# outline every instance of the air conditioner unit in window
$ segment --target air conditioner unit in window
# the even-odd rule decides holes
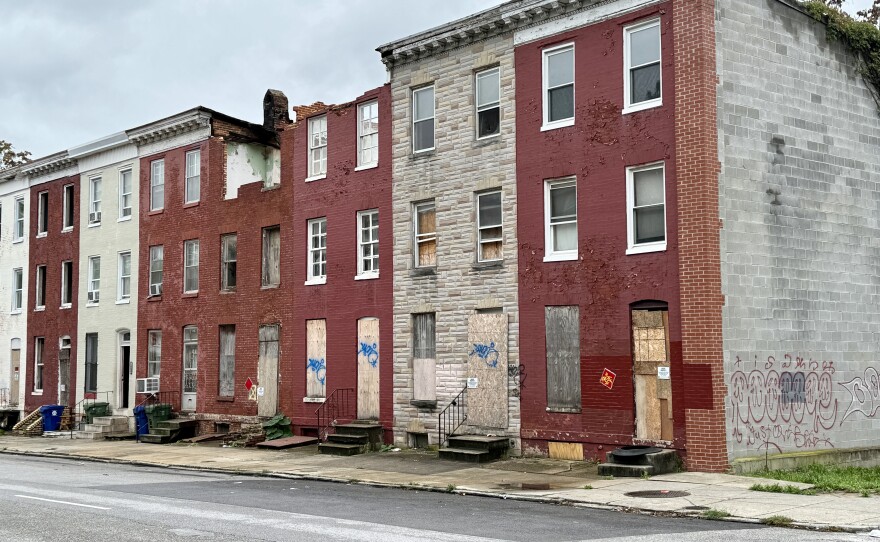
[[[161,283],[159,284],[151,284],[150,287],[150,296],[161,296],[162,292],[162,285]]]
[[[136,380],[136,393],[146,394],[147,393],[159,393],[159,378],[152,377],[150,378],[140,378]]]
[[[99,291],[89,291],[87,295],[87,301],[90,303],[98,303],[99,301]]]
[[[101,222],[101,213],[100,211],[98,212],[93,212],[89,214],[89,222],[90,224],[99,223]]]

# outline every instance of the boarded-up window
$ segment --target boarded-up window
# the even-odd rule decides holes
[[[546,352],[547,364],[547,408],[552,411],[571,412],[580,412],[581,408],[579,306],[547,306],[545,311]]]
[[[436,401],[436,381],[435,377],[436,363],[435,318],[435,313],[413,314],[413,399],[417,401]]]
[[[220,337],[219,382],[219,395],[223,397],[230,397],[234,396],[235,342],[235,325],[222,325],[219,327]]]
[[[477,195],[478,241],[478,262],[503,260],[502,239],[502,215],[501,194],[500,190]]]
[[[263,229],[263,246],[262,269],[262,286],[276,286],[280,284],[280,227],[276,226]]]
[[[259,355],[257,375],[258,385],[264,389],[263,396],[257,396],[258,416],[274,416],[278,410],[278,384],[279,376],[278,372],[279,354],[279,325],[275,324],[259,326]]]
[[[307,397],[314,398],[321,398],[326,397],[326,320],[306,320],[307,352],[307,370],[306,377]]]
[[[436,266],[437,234],[436,229],[436,215],[434,201],[415,205],[415,223],[416,267],[431,267]]]
[[[435,335],[435,313],[413,314],[413,358],[427,358],[434,359],[436,356]]]

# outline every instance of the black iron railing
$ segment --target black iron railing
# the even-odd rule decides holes
[[[139,393],[135,395],[143,398],[137,406],[147,406],[157,404],[167,404],[174,405],[174,400],[181,396],[180,392],[175,390],[170,390],[168,391],[163,391],[147,393]]]
[[[443,446],[451,435],[467,420],[467,385],[462,390],[438,415],[438,445]]]
[[[318,432],[318,436],[322,441],[326,439],[333,427],[340,422],[348,422],[352,421],[356,418],[357,400],[354,388],[337,388],[326,398],[324,402],[315,412],[317,418]]]
[[[85,398],[80,401],[70,410],[69,417],[69,424],[70,438],[74,438],[73,431],[82,430],[86,409],[89,405],[100,402],[110,403],[110,396],[114,393],[111,391],[103,392],[90,392],[91,398]]]

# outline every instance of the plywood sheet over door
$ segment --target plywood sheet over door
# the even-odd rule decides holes
[[[258,416],[273,416],[277,413],[278,395],[279,337],[279,325],[275,325],[262,325],[259,330],[259,355],[257,380],[258,378],[258,390],[262,388],[263,393],[257,395]]]
[[[507,428],[508,422],[508,319],[506,314],[478,314],[471,315],[468,323],[467,368],[467,378],[476,380],[476,387],[468,389],[467,408],[467,424],[473,426],[496,428]]]
[[[360,318],[358,322],[358,345],[357,358],[358,376],[357,399],[357,415],[359,419],[379,419],[380,411],[380,379],[379,318]]]
[[[669,368],[668,312],[664,310],[632,310],[633,351],[633,367],[636,417],[636,438],[648,440],[672,440],[673,433],[671,381],[667,379],[658,379],[658,367]]]
[[[307,353],[306,368],[306,396],[312,398],[326,398],[326,320],[306,320]]]

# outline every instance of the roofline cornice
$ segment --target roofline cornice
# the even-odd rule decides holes
[[[125,131],[129,141],[137,146],[173,137],[210,126],[212,115],[200,107],[141,127]]]
[[[67,151],[63,151],[58,153],[36,160],[21,167],[21,173],[30,177],[48,174],[57,171],[68,168],[77,164],[77,160],[69,156]]]

